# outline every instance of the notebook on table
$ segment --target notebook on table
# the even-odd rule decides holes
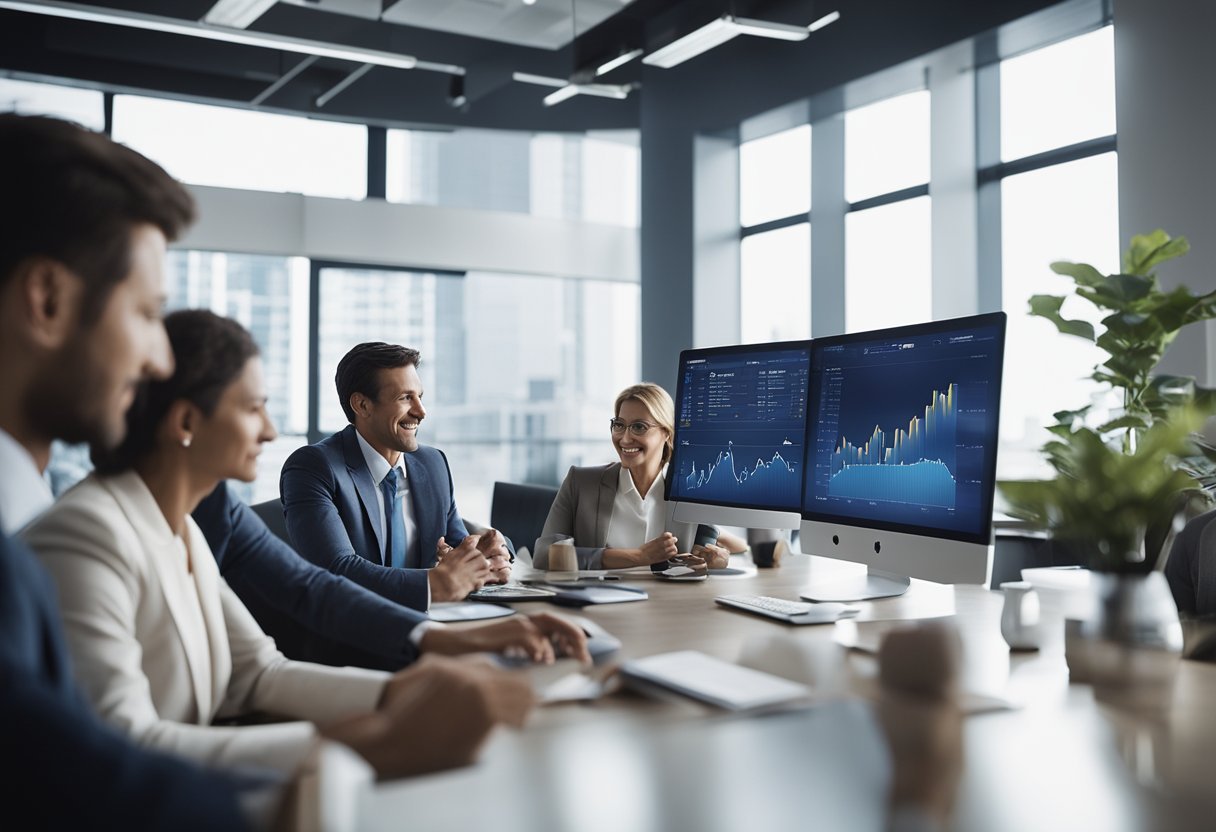
[[[806,686],[772,674],[745,667],[691,649],[660,654],[625,662],[620,669],[621,678],[627,685],[645,691],[651,686],[657,686],[727,710],[744,711],[797,702],[810,698],[811,690]]]

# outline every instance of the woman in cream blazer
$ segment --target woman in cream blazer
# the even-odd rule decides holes
[[[484,668],[474,680],[464,664],[434,656],[393,676],[379,671],[325,666],[287,660],[220,576],[217,564],[190,512],[224,478],[254,479],[260,446],[276,436],[268,415],[256,344],[240,325],[205,311],[173,313],[164,321],[178,363],[173,378],[143,387],[128,414],[128,434],[119,449],[93,453],[97,471],[65,495],[25,535],[55,580],[79,683],[101,716],[142,743],[221,767],[254,766],[292,773],[308,760],[320,737],[337,739],[362,754],[384,777],[448,767],[468,759],[497,721],[521,722],[531,703],[530,684]],[[459,675],[456,691],[493,688],[496,700],[514,703],[493,713],[462,707],[449,691],[437,702],[430,695]],[[219,726],[216,720],[265,716],[299,721]],[[422,701],[426,713],[412,711]]]
[[[283,657],[220,576],[202,533],[187,516],[183,536],[175,536],[151,491],[136,471],[111,476],[92,475],[66,494],[27,533],[28,541],[56,581],[78,682],[102,717],[141,743],[220,767],[249,764],[291,772],[301,763],[318,737],[312,723],[332,721],[375,709],[388,677],[386,673],[292,662]],[[272,714],[306,721],[226,727],[215,727],[214,720],[258,713]]]
[[[655,384],[643,383],[630,386],[618,394],[610,424],[612,442],[620,461],[603,466],[571,467],[554,501],[534,550],[533,567],[548,569],[548,544],[564,538],[573,538],[580,569],[610,569],[662,564],[687,552],[714,568],[725,567],[730,552],[746,550],[746,544],[732,535],[719,535],[719,545],[693,546],[694,524],[676,523],[663,495],[663,478],[673,450],[674,405],[667,391]]]

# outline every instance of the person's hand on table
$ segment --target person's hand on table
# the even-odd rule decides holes
[[[479,538],[470,534],[456,547],[449,546],[443,537],[439,539],[436,549],[437,565],[427,572],[432,602],[459,601],[484,585],[491,578],[490,563],[478,548]]]
[[[523,616],[517,616],[473,627],[435,627],[428,629],[421,639],[421,647],[424,652],[446,655],[456,655],[475,652],[521,652],[534,662],[551,664],[559,654],[586,663],[590,662],[586,636],[581,628],[562,617],[552,613],[542,612]]]
[[[729,553],[726,548],[713,544],[702,545],[698,543],[692,547],[690,554],[703,560],[707,569],[723,569],[729,565]]]
[[[349,746],[367,760],[381,781],[443,770],[472,763],[496,725],[503,724],[521,728],[536,699],[527,676],[477,663],[440,656],[424,656],[420,661],[394,675],[386,685],[377,710],[318,727],[322,736]]]
[[[649,564],[658,563],[675,557],[679,554],[676,537],[669,532],[665,532],[659,536],[643,544],[640,548],[643,564]]]
[[[509,580],[512,568],[510,551],[507,547],[505,539],[496,529],[489,529],[481,535],[477,547],[486,559],[490,574],[487,584],[506,584]]]

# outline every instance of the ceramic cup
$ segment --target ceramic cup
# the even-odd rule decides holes
[[[548,564],[547,577],[551,580],[572,580],[578,577],[578,561],[573,539],[567,538],[550,544],[548,550]]]

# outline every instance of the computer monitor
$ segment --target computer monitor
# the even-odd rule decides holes
[[[992,520],[1006,317],[999,312],[937,322],[817,339],[812,343],[800,546],[802,552],[866,564],[869,572],[853,581],[819,583],[802,592],[804,599],[820,601],[862,600],[903,594],[911,577],[946,583],[987,583],[991,571]]]
[[[802,340],[682,351],[679,362],[673,459],[669,463],[665,494],[676,521],[737,526],[753,529],[797,529],[800,521],[807,384],[810,366],[810,341]]]

